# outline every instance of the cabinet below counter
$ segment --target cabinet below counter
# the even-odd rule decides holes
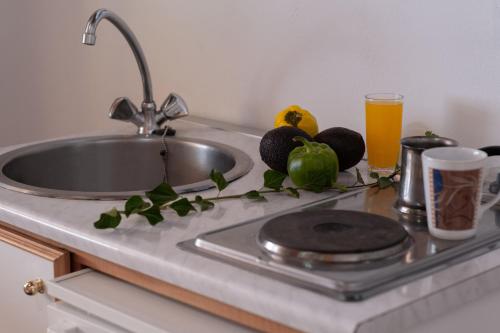
[[[84,269],[53,280],[46,283],[48,295],[62,302],[49,305],[49,330],[56,332],[67,332],[59,328],[69,327],[83,333],[108,332],[118,333],[135,332],[163,333],[192,332],[233,333],[249,333],[254,331],[186,305],[161,296],[104,274],[96,272],[90,269]]]
[[[3,318],[0,323],[1,332],[60,333],[72,332],[93,333],[115,333],[138,332],[163,333],[189,332],[246,333],[255,331],[224,319],[129,283],[117,278],[84,267],[84,263],[100,268],[108,267],[105,271],[122,275],[126,278],[145,284],[154,282],[139,274],[79,253],[73,253],[59,246],[49,244],[0,225],[0,265],[4,267],[0,287],[1,294],[0,309]],[[168,289],[160,282],[155,282],[156,289]],[[70,257],[72,258],[71,267],[78,270],[70,274]]]
[[[70,256],[68,251],[39,242],[0,226],[0,266],[2,270],[0,288],[0,311],[2,319],[0,323],[0,331],[5,332],[45,332],[47,325],[47,306],[52,302],[46,297],[28,297],[27,293],[33,295],[38,292],[36,282],[48,281],[70,272],[69,260]],[[43,289],[38,291],[43,293]]]

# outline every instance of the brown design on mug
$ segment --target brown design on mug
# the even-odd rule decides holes
[[[436,228],[447,230],[468,230],[473,228],[474,219],[477,207],[481,176],[481,169],[460,171],[431,169],[431,189],[433,197],[433,210]]]

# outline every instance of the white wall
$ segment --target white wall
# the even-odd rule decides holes
[[[309,109],[317,116],[321,128],[344,126],[364,133],[363,94],[376,91],[395,91],[406,95],[404,121],[406,134],[422,133],[425,128],[455,138],[469,147],[500,143],[500,1],[488,0],[352,0],[116,0],[112,1],[22,0],[1,0],[0,5],[0,146],[70,134],[132,126],[107,119],[107,109],[116,96],[129,96],[139,104],[141,94],[140,79],[135,62],[124,40],[108,22],[103,22],[97,31],[97,46],[89,47],[80,44],[81,33],[88,17],[95,8],[106,7],[121,15],[135,32],[149,61],[155,95],[158,105],[172,89],[181,94],[189,104],[192,114],[258,128],[271,128],[274,114],[289,104],[299,104]]]

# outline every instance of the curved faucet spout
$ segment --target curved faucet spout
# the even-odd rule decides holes
[[[91,15],[87,23],[82,39],[82,43],[88,45],[95,45],[96,40],[96,36],[95,34],[97,27],[102,19],[106,19],[112,23],[123,35],[127,41],[133,52],[138,65],[142,78],[144,99],[143,104],[149,104],[154,103],[152,92],[152,84],[148,66],[141,47],[134,34],[123,20],[113,12],[106,9],[99,9]]]
[[[82,43],[88,45],[95,45],[96,39],[96,31],[97,27],[102,20],[106,19],[112,23],[124,36],[133,52],[140,71],[143,85],[144,98],[139,111],[129,99],[125,97],[121,97],[115,100],[110,109],[109,116],[114,119],[131,122],[138,127],[137,133],[140,135],[149,136],[154,134],[159,131],[166,121],[174,120],[188,114],[187,107],[181,97],[173,93],[165,102],[161,112],[157,111],[152,92],[152,86],[150,74],[142,49],[134,34],[123,20],[119,16],[108,10],[104,9],[99,9],[92,14],[89,19],[82,37]]]

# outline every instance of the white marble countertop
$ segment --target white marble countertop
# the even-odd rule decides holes
[[[0,219],[9,224],[173,284],[196,292],[300,330],[311,332],[397,332],[469,300],[479,297],[500,285],[497,278],[500,273],[500,249],[471,260],[454,266],[362,302],[350,303],[342,302],[219,262],[180,250],[175,246],[178,242],[193,238],[198,234],[324,198],[329,194],[304,193],[300,200],[277,194],[266,203],[253,203],[242,200],[219,202],[213,210],[180,218],[171,213],[164,214],[167,221],[152,227],[141,218],[133,217],[126,220],[115,230],[95,230],[93,224],[100,213],[114,206],[123,206],[123,201],[90,201],[57,199],[32,196],[0,188]],[[256,136],[226,131],[185,121],[176,121],[177,136],[199,138],[230,144],[244,151],[253,158],[255,165],[249,174],[231,184],[227,190],[227,194],[258,188],[262,183],[262,174],[267,168],[260,160],[258,149],[260,138]],[[216,194],[215,190],[208,190],[205,194]],[[11,150],[11,147],[2,149],[1,153]]]

